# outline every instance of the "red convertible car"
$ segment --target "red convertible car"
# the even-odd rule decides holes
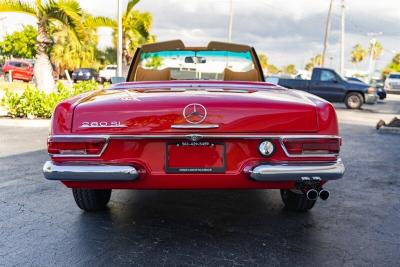
[[[104,209],[109,201],[112,189],[280,189],[283,202],[288,209],[306,211],[313,207],[318,198],[326,200],[330,193],[322,187],[327,181],[341,178],[344,173],[344,166],[339,156],[341,139],[338,135],[338,124],[335,111],[330,103],[316,96],[301,91],[291,90],[265,82],[257,55],[253,48],[245,45],[217,42],[211,42],[205,47],[186,47],[180,40],[145,45],[136,51],[126,81],[103,89],[71,98],[59,104],[53,114],[51,131],[48,141],[48,152],[51,158],[43,167],[44,176],[50,180],[58,180],[71,188],[77,205],[83,210],[92,211]]]

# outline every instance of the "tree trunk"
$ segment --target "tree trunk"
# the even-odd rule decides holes
[[[53,70],[48,54],[47,55],[48,45],[52,42],[48,36],[47,29],[43,24],[39,22],[38,25],[38,32],[37,43],[38,47],[34,69],[34,74],[37,88],[47,93],[55,91],[55,82],[53,76]]]

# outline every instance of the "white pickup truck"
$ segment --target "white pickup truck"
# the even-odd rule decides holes
[[[101,81],[102,82],[110,82],[112,77],[115,77],[117,73],[117,65],[107,65],[104,69],[99,72],[99,78]]]
[[[400,90],[400,73],[396,72],[393,72],[389,74],[385,81],[385,90],[389,91],[393,91],[393,90],[397,91]]]

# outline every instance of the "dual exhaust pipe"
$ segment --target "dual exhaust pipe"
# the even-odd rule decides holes
[[[313,189],[308,189],[310,190],[306,191],[306,196],[308,200],[317,200],[318,197],[322,198],[320,199],[323,200],[327,200],[329,198],[330,194],[331,193],[327,190],[323,189],[318,192],[317,190]]]

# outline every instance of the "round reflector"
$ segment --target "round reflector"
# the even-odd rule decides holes
[[[264,156],[270,156],[274,153],[275,149],[275,148],[274,144],[270,141],[262,141],[264,142],[260,143],[259,148],[260,153]]]

